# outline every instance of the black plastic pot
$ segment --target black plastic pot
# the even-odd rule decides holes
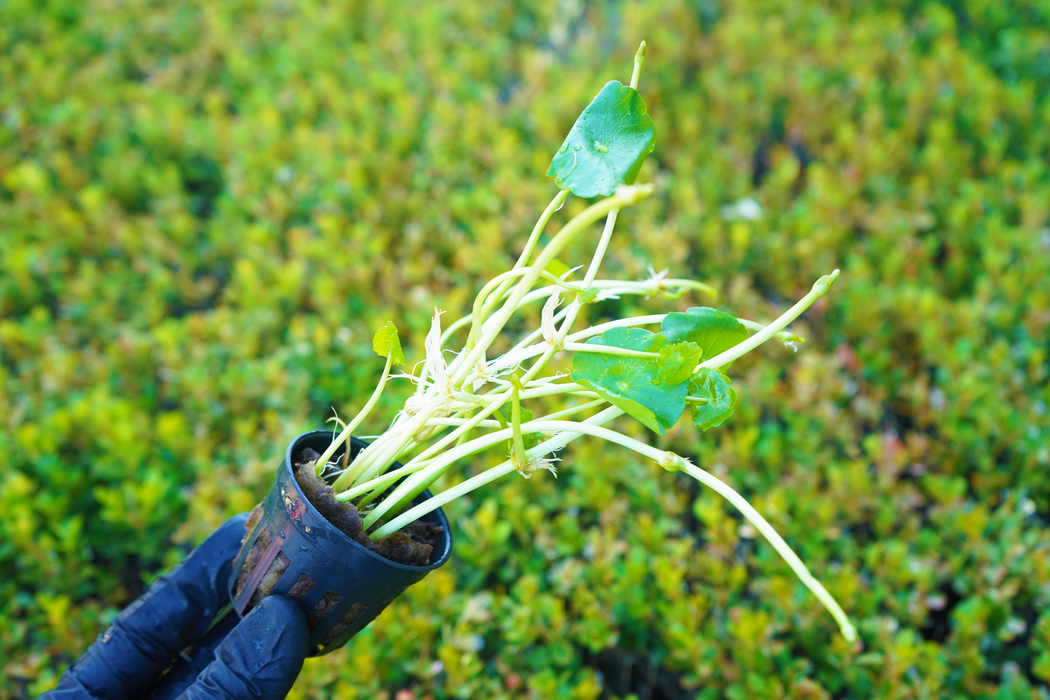
[[[249,610],[252,597],[268,570],[284,568],[270,594],[286,595],[298,600],[310,623],[312,656],[326,654],[340,647],[367,625],[400,593],[448,560],[452,545],[449,524],[441,509],[424,516],[423,521],[441,528],[442,532],[426,566],[403,565],[384,558],[353,540],[327,521],[305,497],[293,474],[294,457],[307,447],[322,453],[332,441],[332,431],[319,430],[302,434],[289,444],[273,486],[263,502],[263,514],[259,523],[249,534],[234,563],[229,585],[234,610],[242,616]],[[238,574],[261,537],[262,553],[240,590],[235,590]],[[363,440],[351,438],[351,456],[367,445]],[[414,502],[419,503],[431,497],[429,492],[423,492]]]

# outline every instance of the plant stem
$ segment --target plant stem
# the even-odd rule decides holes
[[[382,375],[373,393],[363,408],[328,447],[315,464],[318,474],[335,453],[339,446],[344,443],[367,416],[378,400],[386,384],[392,364],[392,353],[387,359]]]
[[[598,396],[594,392],[579,384],[573,383],[561,383],[557,384],[550,384],[532,389],[527,389],[521,393],[522,400],[561,394],[572,394],[590,397]]]
[[[414,467],[412,475],[403,482],[390,495],[377,505],[370,515],[377,519],[410,501],[438,476],[443,463],[435,465],[451,453],[466,449],[465,454],[473,454],[469,447],[488,436],[483,436],[454,447],[447,452],[438,453],[461,435],[476,427],[484,419],[496,412],[510,397],[510,392],[493,396],[493,401],[463,425],[426,450],[402,468],[407,471],[410,467]],[[429,474],[419,474],[421,470],[426,470]],[[421,465],[415,464],[426,461]]]
[[[542,417],[541,420],[558,420],[606,403],[606,399],[599,399],[594,401],[576,406]],[[461,426],[469,422],[469,419],[451,418],[433,418],[428,421],[428,425],[455,427]],[[478,423],[475,427],[486,429],[497,429],[502,427],[498,421],[484,420]],[[707,399],[686,396],[686,400],[693,399],[695,403],[708,403]],[[523,424],[523,428],[532,424],[530,422]]]
[[[451,467],[453,460],[446,461],[447,455],[483,438],[476,439],[433,458],[424,470],[418,471],[408,478],[389,496],[370,513],[371,520],[370,525],[385,515],[398,512]],[[577,384],[560,384],[539,387],[520,392],[521,399],[558,394],[578,393],[593,398],[597,396],[592,392],[584,393],[584,388]],[[451,434],[445,437],[444,441],[451,441],[456,433],[471,429],[478,419],[492,414],[511,397],[511,392],[493,395],[492,403],[471,420],[473,424],[470,429],[463,425]],[[522,384],[529,382],[538,367],[534,365],[522,378]],[[432,450],[436,454],[436,445],[421,456],[429,457]],[[548,357],[553,353],[552,349],[542,357]]]
[[[360,485],[356,485],[352,488],[335,496],[337,500],[344,501],[353,500],[365,494],[375,491],[396,481],[402,477],[425,468],[432,460],[425,460],[420,462],[413,462],[396,470],[385,473]],[[501,428],[499,421],[449,418],[431,418],[427,425],[454,426],[463,426],[468,424],[472,427],[495,429]],[[542,418],[543,421],[559,420],[608,403],[604,398],[559,411]],[[523,424],[522,429],[531,428],[532,422]]]
[[[585,276],[583,284],[585,288],[591,286],[596,276],[612,235],[618,215],[619,207],[608,212],[606,223]],[[578,299],[574,299],[568,306],[565,311],[564,319],[557,335],[557,339],[554,346],[549,346],[533,366],[532,370],[539,373],[559,347],[563,349],[566,335],[578,315],[582,305]]]
[[[347,487],[368,470],[370,466],[376,465],[380,471],[395,460],[407,443],[424,425],[433,414],[433,410],[423,410],[413,416],[399,429],[393,428],[386,431],[375,441],[359,453],[350,466],[331,486],[337,492]]]
[[[656,294],[663,288],[691,289],[704,292],[717,297],[717,291],[709,285],[695,281],[677,278],[663,280],[630,281],[626,280],[593,280],[588,286],[593,287],[606,292],[612,296],[623,294]],[[524,296],[518,306],[519,309],[528,304],[540,300],[545,300],[555,291],[555,285],[535,288]],[[463,316],[449,327],[453,331],[461,328],[472,320],[472,316]],[[451,331],[447,330],[442,336],[443,341]],[[504,292],[502,299],[507,296],[509,292]],[[765,325],[754,324],[759,328]],[[495,295],[490,295],[490,300]]]
[[[814,578],[802,561],[769,523],[740,494],[716,477],[702,469],[683,460],[680,468],[698,481],[711,488],[721,495],[742,513],[745,517],[767,540],[788,564],[798,577],[820,601],[836,620],[845,639],[853,643],[857,637],[855,629],[839,605],[818,580]]]
[[[558,420],[572,415],[601,405],[608,402],[604,399],[599,399],[590,402],[556,412],[542,418],[542,420]]]
[[[560,190],[548,205],[537,221],[523,250],[512,269],[516,270],[527,263],[539,238],[553,214],[563,206],[565,200],[569,194],[569,190]],[[458,320],[448,327],[440,338],[439,345],[443,347],[445,343],[453,333],[474,320],[473,313]],[[494,300],[491,305],[482,306],[482,316],[486,317],[491,313],[492,307],[499,301],[510,286],[509,281],[504,281],[497,290],[490,298]],[[425,365],[421,373],[418,394],[422,393],[423,382],[427,379],[427,369]],[[473,333],[468,337],[466,348],[472,348],[475,340]]]
[[[640,73],[641,66],[644,60],[645,56],[646,42],[642,41],[636,53],[634,60],[634,66],[630,83],[630,87],[637,89]]]
[[[543,249],[532,266],[533,270],[520,281],[502,309],[493,318],[493,326],[485,332],[470,352],[462,354],[455,364],[456,368],[452,381],[454,386],[461,387],[470,370],[484,354],[516,309],[519,302],[533,286],[539,277],[539,271],[544,269],[571,240],[583,230],[604,215],[615,209],[635,203],[651,195],[654,189],[652,184],[630,188],[621,188],[617,194],[591,206],[568,222]]]
[[[590,286],[596,277],[602,261],[606,253],[613,234],[620,209],[616,208],[609,212],[603,232],[593,255],[584,280],[583,286],[586,287]],[[577,301],[575,305],[580,306]]]
[[[541,234],[552,215],[562,207],[570,192],[569,190],[560,190],[558,194],[554,197],[542,214],[533,229],[527,242],[514,266],[514,270],[526,264],[527,264],[538,241]]]
[[[501,290],[505,290],[504,284],[508,287],[512,279],[524,276],[532,272],[533,267],[522,267],[503,273],[492,279],[479,293],[475,299],[471,316],[472,328],[467,344],[467,350],[472,346],[472,340],[479,335],[487,316],[487,312],[495,303],[487,303],[490,298],[497,299],[497,295],[502,296]],[[578,293],[583,291],[583,289],[564,282],[551,273],[545,270],[540,270],[538,275],[552,282],[557,287]],[[494,293],[492,287],[498,287]]]
[[[805,339],[789,331],[784,330],[776,333],[776,337],[786,342],[805,343]],[[764,330],[768,325],[745,319],[738,318],[737,320],[749,330],[758,331]]]
[[[699,367],[717,368],[730,363],[768,340],[794,320],[819,298],[824,295],[839,276],[839,270],[835,269],[831,274],[821,277],[814,285],[809,293],[772,323],[759,332],[733,347],[700,364]]]
[[[660,358],[659,353],[632,350],[610,346],[594,344],[566,343],[563,349],[568,351],[611,355],[642,358]]]
[[[524,442],[521,423],[522,417],[520,394],[522,387],[519,377],[515,374],[511,375],[512,395],[512,409],[513,459],[520,464],[525,464],[526,460]]]
[[[356,485],[346,491],[336,494],[335,498],[340,501],[347,501],[355,499],[374,490],[397,481],[401,477],[423,468],[429,463],[425,461],[411,466],[407,465],[395,470],[387,472],[361,484],[362,485]]]
[[[856,641],[856,631],[839,605],[777,532],[750,503],[732,488],[708,472],[674,455],[599,425],[606,422],[622,412],[612,407],[585,422],[542,420],[529,421],[525,426],[530,432],[547,431],[565,431],[527,452],[528,459],[535,459],[562,447],[581,435],[589,435],[615,443],[651,458],[659,464],[666,465],[673,456],[677,467],[726,498],[767,540],[781,556],[802,582],[809,588],[836,620],[844,637],[849,642]],[[519,465],[514,458],[458,485],[407,511],[377,530],[371,537],[376,538],[396,531],[440,506],[516,469]],[[483,446],[470,451],[474,452],[505,439],[512,430],[501,430],[465,445],[462,452],[480,442]],[[442,456],[450,463],[464,455],[449,454]]]
[[[608,213],[606,223],[584,278],[583,287],[590,287],[596,277],[614,231],[618,216],[621,207],[613,207]],[[571,302],[568,308],[558,336],[557,346],[563,346],[567,333],[575,321],[582,305],[577,298]],[[631,87],[636,89],[645,52],[645,44],[643,40],[636,53],[631,82]],[[551,355],[546,354],[538,361],[536,366],[542,368]]]
[[[599,335],[606,331],[614,328],[656,324],[662,323],[667,314],[654,314],[616,320],[597,325],[567,336],[566,341],[571,342],[575,342]]]
[[[443,492],[436,494],[423,503],[411,508],[382,526],[369,536],[374,539],[395,532],[408,524],[453,500],[474,490],[479,487],[507,474],[513,473],[516,469],[512,460],[507,460],[499,465],[489,469]],[[560,449],[584,433],[567,431],[541,443],[527,452],[528,459],[535,459]],[[623,413],[619,408],[610,407],[581,423],[574,423],[575,427],[585,425],[591,426],[602,424],[617,417]],[[500,439],[506,439],[505,435]]]
[[[363,526],[366,530],[406,499],[410,499],[426,488],[425,482],[430,475],[437,479],[437,472],[441,472],[457,460],[513,438],[513,429],[509,427],[479,437],[443,453],[429,464],[424,471],[414,473],[407,478],[395,492],[386,498],[364,518]]]
[[[660,287],[674,287],[699,290],[715,295],[715,290],[707,284],[681,279],[660,280],[659,286],[651,281],[635,282],[615,280],[594,280],[589,286],[604,290],[614,295],[656,293]],[[491,364],[489,371],[498,371],[541,354],[547,346],[538,345],[530,351],[524,352],[522,350],[542,337],[542,329],[536,329],[517,343],[509,350]],[[568,341],[597,335],[609,328],[650,323],[660,323],[667,314],[660,314],[629,319],[624,319],[595,327],[598,332],[590,333],[585,330],[567,337]],[[528,304],[538,300],[548,298],[555,288],[553,285],[534,289],[524,296],[518,306],[519,309]],[[464,316],[456,321],[442,336],[442,342],[454,332],[472,321],[472,316]],[[574,308],[571,304],[556,313],[554,317],[555,322],[561,322]],[[791,340],[798,337],[788,333],[782,333],[777,335],[785,340]],[[765,326],[740,320],[751,328],[760,329]]]
[[[522,252],[512,269],[512,273],[527,264],[542,233],[553,214],[560,209],[569,194],[569,190],[560,190],[538,219]],[[469,350],[473,347],[478,327],[491,312],[494,307],[510,287],[510,281],[506,280],[501,283],[496,292],[491,297],[491,303],[487,303],[480,309],[480,314],[472,313],[473,327],[465,347]]]

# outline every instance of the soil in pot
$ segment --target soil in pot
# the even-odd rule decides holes
[[[433,551],[443,535],[443,527],[417,520],[389,536],[372,541],[362,527],[362,518],[353,504],[336,500],[334,490],[316,474],[314,466],[320,455],[308,446],[295,455],[293,470],[297,482],[304,495],[326,520],[362,546],[391,561],[412,566],[427,566]],[[271,592],[291,562],[282,553],[273,560],[251,598],[248,607],[252,607]],[[272,536],[264,529],[254,543],[238,575],[235,590],[239,592],[271,543]],[[366,606],[359,604],[352,607],[326,637],[326,642],[335,639],[354,622]],[[296,581],[286,595],[298,600],[306,595],[316,583],[304,573]],[[325,596],[311,614],[319,622],[342,599],[338,596]],[[262,503],[253,509],[246,524],[245,543],[263,518]]]

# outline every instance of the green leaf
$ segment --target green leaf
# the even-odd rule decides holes
[[[611,195],[619,185],[633,184],[646,157],[655,147],[655,131],[652,119],[646,112],[646,105],[637,91],[616,81],[609,81],[579,117],[552,161],[547,175],[554,177],[556,185],[582,198]]]
[[[400,343],[397,329],[392,321],[387,321],[375,334],[373,340],[373,350],[381,356],[390,358],[392,365],[403,365],[406,363]]]
[[[666,381],[659,375],[659,361],[655,358],[637,358],[586,352],[573,355],[572,380],[590,388],[613,404],[661,435],[677,421],[684,409],[688,382],[674,384]],[[612,328],[596,338],[589,339],[588,343],[644,352],[660,352],[667,342],[662,336],[642,329]]]
[[[544,437],[542,432],[523,433],[523,442],[526,450],[531,449],[543,441]],[[522,407],[521,412],[521,420],[522,424],[526,423],[534,419],[534,413],[529,409]]]
[[[668,313],[661,325],[661,332],[671,343],[686,342],[696,343],[701,349],[703,358],[710,359],[745,340],[747,336],[747,330],[736,318],[726,313],[707,307],[691,307],[684,313],[676,312]]]
[[[677,384],[687,381],[692,375],[702,355],[702,350],[698,344],[690,342],[683,342],[668,345],[661,350],[658,365],[659,376],[666,382],[673,384]]]
[[[542,432],[534,432],[530,433],[524,433],[522,437],[525,450],[529,450],[542,442],[544,438]],[[524,424],[534,419],[534,413],[529,409],[521,407],[521,424]],[[501,427],[505,428],[509,427],[509,424],[499,411],[494,412],[501,423]],[[507,447],[508,453],[513,453],[513,439],[507,440]]]
[[[726,421],[734,412],[737,396],[731,385],[727,376],[717,369],[703,368],[689,383],[689,392],[691,396],[707,399],[707,404],[696,404],[690,403],[689,407],[695,425],[705,431],[713,427],[717,427]]]

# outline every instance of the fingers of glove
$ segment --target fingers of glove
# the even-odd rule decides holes
[[[283,596],[268,596],[261,601],[227,636],[217,649],[215,661],[200,674],[196,683],[188,688],[179,700],[276,700],[285,698],[299,673],[308,650],[309,630],[307,620],[298,602]]]
[[[238,553],[247,515],[242,514],[230,519],[168,574],[157,579],[149,591],[126,608],[74,666],[67,671],[55,692],[86,690],[88,695],[47,695],[48,700],[66,697],[88,697],[114,700],[133,697],[144,697],[159,675],[182,649],[195,642],[206,629],[218,610],[229,601],[228,584],[233,558]]]
[[[156,682],[149,700],[174,700],[196,681],[200,673],[215,660],[217,648],[240,621],[238,615],[232,611],[210,630],[192,647],[177,657],[174,665]]]

